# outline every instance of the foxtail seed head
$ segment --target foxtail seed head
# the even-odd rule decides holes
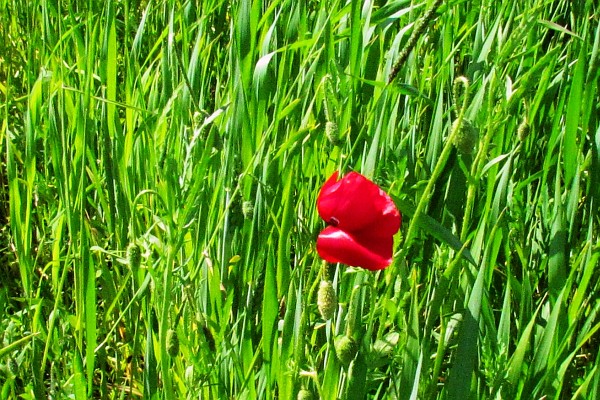
[[[17,376],[19,372],[19,367],[15,359],[11,357],[10,356],[7,363],[8,369],[13,376]]]
[[[328,74],[322,80],[324,94],[324,98],[323,102],[325,115],[327,121],[330,122],[337,120],[337,98],[333,88],[332,76]]]
[[[244,201],[242,204],[242,213],[245,219],[246,218],[247,219],[251,218],[254,212],[254,205],[252,201]]]
[[[337,357],[341,363],[345,366],[349,365],[350,363],[355,357],[358,351],[358,346],[355,340],[351,337],[346,335],[337,337],[334,342],[334,346],[336,353]]]
[[[133,270],[137,270],[140,267],[141,263],[141,250],[139,246],[134,242],[130,243],[127,249],[127,258],[130,266]]]
[[[333,314],[337,307],[337,297],[331,281],[325,280],[321,281],[317,295],[317,304],[321,317],[326,321],[332,318]]]
[[[458,119],[453,122],[452,131],[458,128],[458,132],[455,134],[453,143],[459,151],[464,154],[471,154],[473,150],[479,139],[479,133],[477,128],[467,119],[463,119],[461,125],[457,127]]]
[[[529,135],[531,131],[531,128],[526,118],[524,118],[522,122],[520,124],[517,129],[517,134],[520,141],[524,141]]]
[[[337,145],[339,142],[339,134],[338,127],[337,123],[331,121],[327,121],[325,127],[325,133],[328,140],[332,145]]]
[[[297,400],[312,400],[314,397],[312,393],[308,390],[303,388],[304,389],[300,389],[297,396]]]
[[[176,330],[170,329],[167,332],[167,352],[171,357],[175,357],[178,355],[179,351],[179,341]]]

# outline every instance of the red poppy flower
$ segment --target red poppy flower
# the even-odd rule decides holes
[[[401,223],[401,216],[394,203],[389,196],[374,183],[359,173],[351,172],[339,180],[337,171],[324,183],[317,200],[317,207],[319,214],[329,225],[319,235],[317,241],[317,250],[321,258],[329,262],[338,262],[353,266],[358,266],[371,270],[383,269],[391,264],[393,251],[393,235],[399,230]]]

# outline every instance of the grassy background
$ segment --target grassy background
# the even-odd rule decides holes
[[[600,175],[599,6],[594,0],[446,1],[438,8],[393,82],[387,83],[392,67],[429,4],[416,1],[256,1],[108,0],[104,1],[0,0],[1,183],[0,398],[195,398],[212,399],[295,398],[301,388],[323,399],[599,398],[600,369],[599,228]],[[334,317],[326,322],[318,315],[316,294],[322,268],[313,243],[323,224],[314,207],[320,185],[336,169],[360,171],[392,194],[404,216],[394,264],[379,274],[335,265],[330,272],[339,301]],[[344,334],[354,337],[359,352],[348,366],[337,360],[333,340]],[[458,152],[449,140],[456,119],[465,120],[453,136],[479,132],[474,153]],[[338,126],[333,136],[325,129],[327,121]],[[470,83],[468,90],[455,80],[463,75]]]

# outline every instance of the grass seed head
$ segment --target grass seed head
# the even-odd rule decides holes
[[[308,390],[303,388],[298,392],[297,399],[300,400],[310,400],[314,399],[313,393]]]
[[[8,369],[12,375],[13,376],[17,376],[19,372],[19,367],[15,359],[11,357],[8,360],[7,365]]]
[[[461,125],[457,127],[457,125],[459,120],[455,120],[453,124],[452,131],[459,129],[457,133],[454,137],[454,144],[459,151],[463,154],[471,154],[479,140],[479,133],[477,128],[467,119],[463,119]]]
[[[358,346],[356,342],[352,337],[346,335],[342,335],[335,339],[334,344],[336,354],[340,362],[345,366],[349,365],[350,363],[355,357],[358,351]]]
[[[317,304],[319,312],[322,318],[327,321],[332,318],[334,312],[337,307],[337,297],[331,281],[324,280],[321,281],[317,295]]]
[[[254,212],[254,205],[252,201],[247,200],[242,203],[242,212],[243,216],[247,219],[251,218]]]
[[[141,263],[141,250],[139,246],[134,242],[133,242],[128,246],[127,251],[127,258],[130,266],[133,270],[137,270],[140,267]]]
[[[167,332],[167,350],[168,354],[172,357],[176,357],[178,355],[179,351],[179,341],[176,330],[170,329]]]
[[[529,135],[531,131],[531,128],[527,120],[528,119],[523,119],[523,120],[520,124],[517,129],[517,134],[520,141],[524,141]]]
[[[338,103],[336,95],[333,87],[332,76],[328,74],[322,80],[323,87],[324,91],[324,98],[323,103],[325,115],[327,122],[334,122],[337,117],[337,111]]]
[[[331,121],[327,121],[325,127],[325,133],[327,138],[332,145],[336,145],[339,144],[339,132],[337,123]]]

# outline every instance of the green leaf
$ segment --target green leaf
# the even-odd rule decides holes
[[[572,180],[576,174],[576,171],[579,166],[578,161],[579,156],[578,133],[581,110],[581,102],[585,77],[585,68],[587,59],[586,46],[582,46],[579,56],[574,67],[573,76],[571,82],[571,87],[566,107],[565,126],[562,149],[565,173],[565,186],[570,187]]]

